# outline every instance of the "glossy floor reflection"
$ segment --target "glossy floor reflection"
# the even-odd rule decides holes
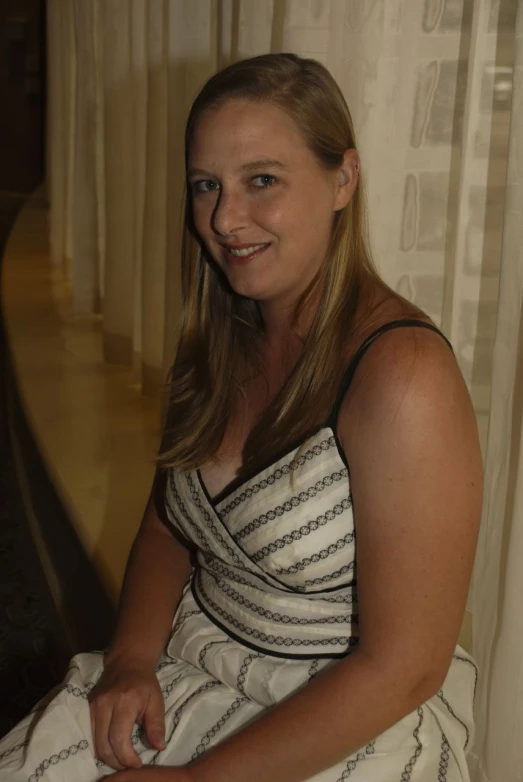
[[[33,199],[22,211],[6,248],[2,291],[6,325],[19,390],[27,418],[52,480],[83,543],[113,598],[117,597],[129,548],[141,518],[153,475],[152,461],[157,445],[160,415],[158,402],[141,395],[130,371],[124,367],[104,364],[102,360],[101,324],[98,316],[76,316],[71,312],[67,279],[64,269],[50,266],[47,238],[48,213],[43,200]]]

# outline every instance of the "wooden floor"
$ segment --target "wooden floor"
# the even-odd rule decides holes
[[[42,199],[35,198],[21,212],[5,252],[2,288],[3,309],[19,392],[31,430],[56,488],[88,554],[95,564],[109,593],[116,599],[129,549],[145,506],[153,473],[152,461],[157,443],[160,415],[158,402],[140,395],[129,370],[123,367],[105,364],[102,360],[101,323],[99,316],[76,316],[71,312],[68,282],[63,268],[51,266],[48,249],[48,211]]]

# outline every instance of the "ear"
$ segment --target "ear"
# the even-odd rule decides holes
[[[358,183],[360,164],[359,153],[354,149],[347,149],[344,153],[343,161],[336,174],[336,186],[334,206],[334,211],[338,211],[344,208],[349,202],[352,197]]]

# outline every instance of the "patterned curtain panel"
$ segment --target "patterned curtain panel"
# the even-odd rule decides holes
[[[523,694],[519,685],[523,668],[523,614],[518,605],[523,586],[518,557],[523,555],[523,464],[520,445],[523,432],[522,313],[523,275],[523,190],[523,4],[515,0],[125,0],[48,0],[49,50],[49,155],[52,258],[69,270],[74,310],[79,315],[101,315],[106,360],[132,366],[144,393],[157,394],[174,352],[179,309],[179,255],[183,193],[183,130],[187,110],[199,86],[220,66],[243,57],[271,51],[291,51],[323,61],[340,84],[353,114],[367,183],[374,254],[384,277],[396,290],[422,307],[443,330],[453,344],[476,408],[486,469],[485,511],[470,606],[473,618],[473,650],[482,672],[478,690],[474,782],[520,782],[523,763]]]
[[[473,647],[482,675],[476,711],[478,730],[476,745],[478,764],[476,780],[515,782],[523,777],[523,613],[520,606],[523,593],[523,571],[520,560],[523,556],[523,4],[518,1],[513,69],[513,92],[506,180],[498,183],[498,193],[506,183],[505,212],[496,219],[503,224],[503,234],[497,317],[492,372],[492,387],[485,469],[485,502],[473,589]]]

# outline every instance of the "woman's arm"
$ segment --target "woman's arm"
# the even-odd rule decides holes
[[[143,722],[148,742],[157,749],[164,749],[165,713],[163,699],[155,673],[155,667],[169,635],[174,614],[191,571],[189,552],[174,536],[160,518],[165,486],[163,476],[157,474],[139,531],[131,549],[122,590],[116,631],[108,652],[104,655],[104,672],[90,698],[90,707],[93,736],[97,757],[116,770],[131,766],[139,769],[142,763],[131,742],[131,733],[135,722]]]
[[[191,571],[190,555],[188,549],[178,540],[160,517],[165,487],[165,476],[157,473],[140,527],[130,552],[121,593],[116,630],[105,659],[106,664],[117,661],[140,661],[155,666],[166,643],[171,627],[174,614]]]
[[[449,667],[463,616],[477,538],[482,503],[482,466],[474,412],[461,374],[447,345],[433,332],[402,329],[384,334],[363,358],[340,417],[339,434],[349,463],[357,536],[360,643],[356,651],[264,716],[184,769],[194,782],[300,782],[346,758],[433,696],[441,686]],[[173,780],[182,772],[173,769]]]

